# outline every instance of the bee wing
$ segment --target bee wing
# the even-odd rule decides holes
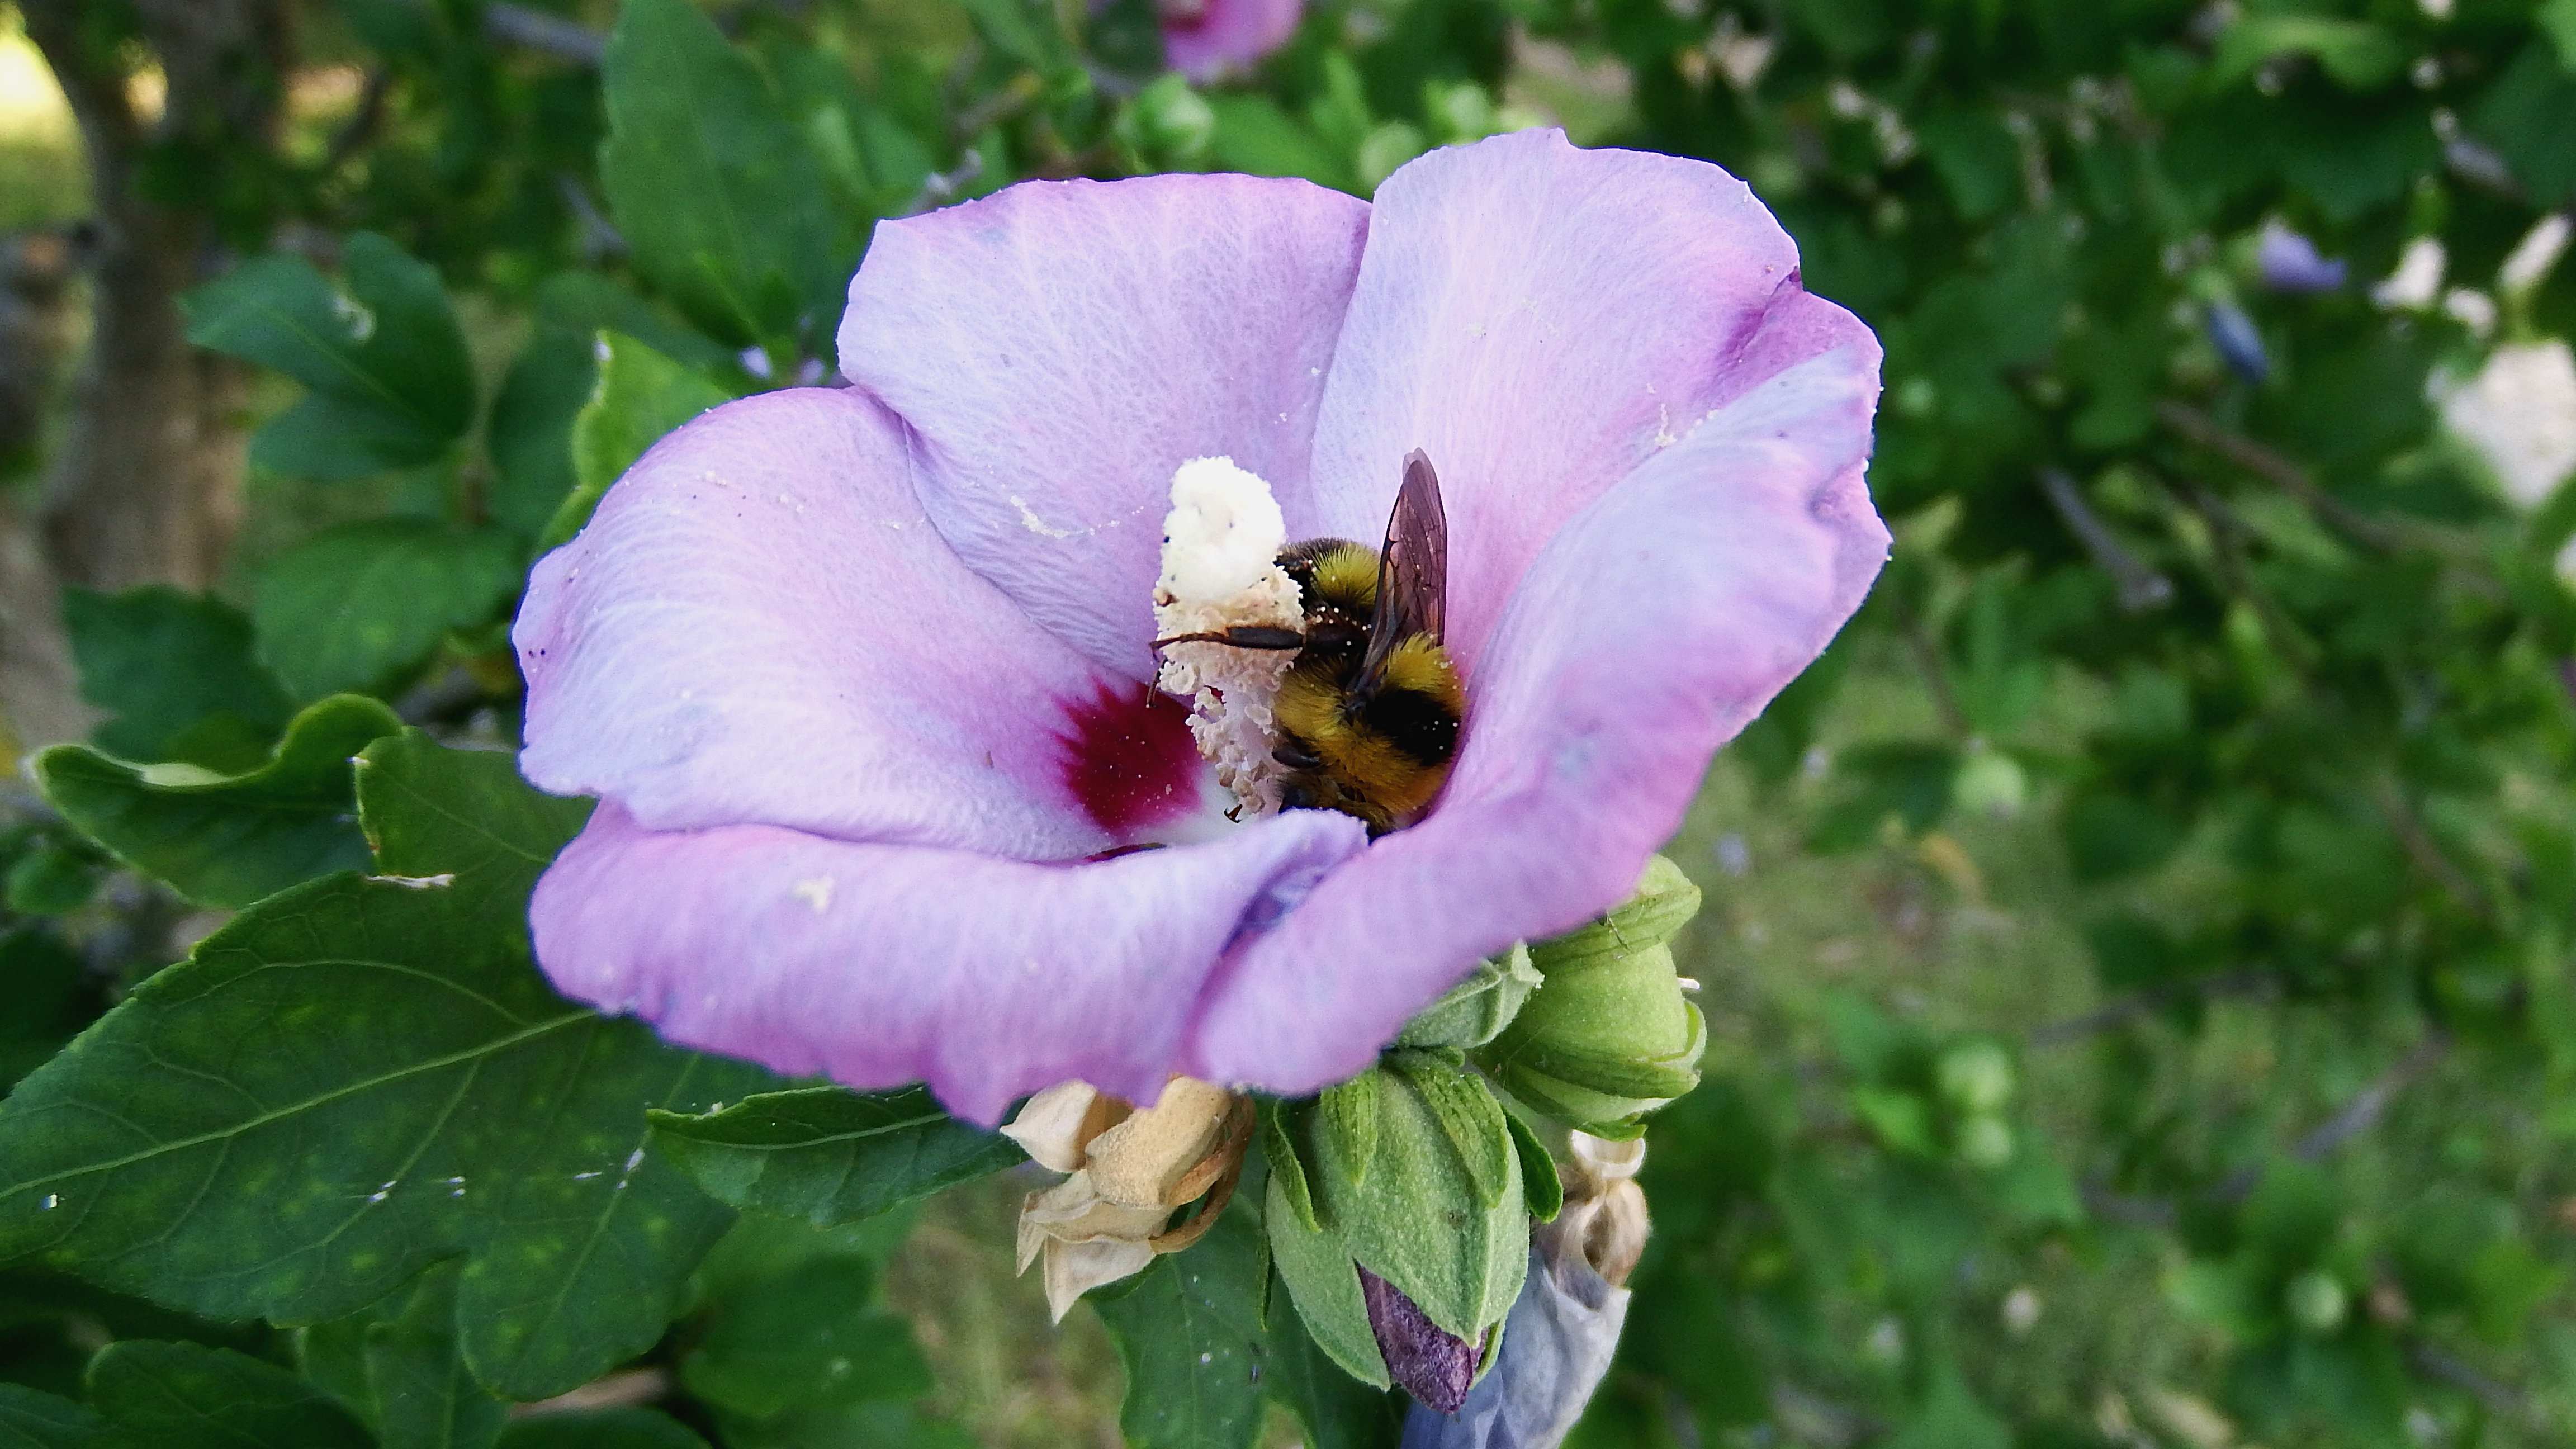
[[[1370,628],[1368,651],[1353,686],[1356,697],[1371,697],[1382,679],[1387,659],[1398,644],[1415,635],[1428,634],[1436,643],[1444,637],[1447,539],[1445,513],[1436,472],[1426,454],[1418,448],[1406,457],[1403,477],[1382,548],[1375,608]]]

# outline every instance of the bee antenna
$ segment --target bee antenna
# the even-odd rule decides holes
[[[1307,638],[1299,632],[1269,626],[1239,626],[1223,631],[1191,633],[1153,640],[1152,649],[1159,651],[1170,645],[1185,642],[1206,642],[1257,650],[1294,650],[1306,647]]]

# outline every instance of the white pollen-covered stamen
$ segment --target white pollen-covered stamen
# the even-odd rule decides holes
[[[1185,461],[1175,472],[1154,605],[1156,638],[1215,633],[1238,627],[1302,630],[1304,618],[1299,588],[1276,561],[1286,542],[1284,518],[1266,482],[1222,456]],[[1201,754],[1215,764],[1218,778],[1251,815],[1274,812],[1279,799],[1272,704],[1295,652],[1244,648],[1208,640],[1165,645],[1157,683],[1163,691],[1192,701],[1191,731]]]

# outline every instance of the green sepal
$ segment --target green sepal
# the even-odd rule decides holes
[[[1482,1206],[1491,1211],[1503,1204],[1515,1150],[1503,1111],[1480,1079],[1463,1071],[1463,1059],[1448,1055],[1396,1050],[1382,1057],[1383,1067],[1402,1076],[1432,1112],[1467,1171]]]
[[[1508,1026],[1543,979],[1533,965],[1528,945],[1517,943],[1498,961],[1479,961],[1474,972],[1406,1024],[1392,1045],[1401,1048],[1450,1047],[1470,1050],[1490,1042]]]
[[[1379,1118],[1377,1074],[1372,1070],[1325,1089],[1318,1099],[1318,1135],[1323,1145],[1323,1161],[1339,1163],[1350,1187],[1360,1186],[1376,1158]]]
[[[1529,948],[1532,963],[1544,977],[1604,955],[1621,955],[1668,943],[1698,912],[1702,898],[1698,887],[1667,857],[1651,856],[1631,898],[1588,925]]]
[[[1372,1070],[1323,1094],[1308,1178],[1322,1224],[1340,1236],[1352,1258],[1411,1298],[1437,1326],[1471,1341],[1502,1317],[1518,1294],[1526,1271],[1528,1223],[1520,1165],[1501,1112],[1483,1081],[1439,1053],[1394,1053]],[[1482,1108],[1467,1103],[1467,1092],[1485,1099]]]
[[[1274,1181],[1285,1195],[1300,1224],[1309,1231],[1320,1231],[1321,1227],[1305,1168],[1285,1120],[1290,1105],[1267,1099],[1260,1104],[1263,1154]]]
[[[196,905],[237,909],[306,879],[366,863],[366,844],[354,819],[354,783],[350,759],[370,742],[403,728],[391,709],[368,697],[345,695],[324,699],[296,715],[264,764],[246,773],[227,775],[185,762],[123,763],[81,745],[58,745],[37,755],[32,771],[48,800],[76,826],[133,867],[162,881]]]
[[[1389,1388],[1390,1380],[1370,1324],[1353,1257],[1340,1235],[1318,1225],[1310,1213],[1300,1213],[1280,1165],[1284,1156],[1275,1156],[1264,1199],[1264,1214],[1274,1265],[1310,1338],[1348,1375],[1379,1390]]]
[[[1534,1033],[1503,1059],[1520,1072],[1548,1076],[1607,1097],[1655,1100],[1658,1105],[1693,1090],[1700,1077],[1697,1064],[1705,1048],[1705,1024],[1696,1007],[1685,1000],[1678,1002],[1684,1034],[1680,1048],[1667,1056],[1631,1056]]]
[[[1540,1222],[1553,1222],[1562,1210],[1564,1203],[1563,1184],[1554,1160],[1529,1124],[1507,1109],[1505,1117],[1512,1144],[1519,1158],[1524,1183],[1526,1204],[1532,1216]]]

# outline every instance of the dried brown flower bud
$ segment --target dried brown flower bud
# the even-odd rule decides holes
[[[1181,1251],[1208,1231],[1232,1194],[1256,1120],[1250,1099],[1208,1083],[1176,1075],[1153,1106],[1141,1110],[1075,1081],[1036,1094],[1004,1130],[1042,1165],[1071,1174],[1065,1181],[1025,1199],[1018,1230],[1019,1270],[1043,1256],[1045,1285],[1052,1314],[1059,1321],[1084,1291],[1143,1270],[1156,1254]],[[1199,1211],[1177,1227],[1170,1225],[1176,1210],[1198,1202]]]

